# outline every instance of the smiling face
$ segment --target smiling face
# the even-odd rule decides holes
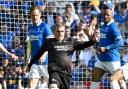
[[[33,24],[37,25],[40,21],[41,19],[41,14],[39,10],[40,9],[35,8],[37,9],[32,10],[31,13],[31,17]]]

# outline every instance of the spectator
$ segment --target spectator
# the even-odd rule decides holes
[[[89,28],[88,29],[88,34],[87,34],[90,39],[90,35],[91,37],[94,33],[94,31],[96,27],[96,25],[98,25],[97,19],[98,21],[98,19],[96,15],[91,15]]]
[[[52,31],[53,32],[55,31],[53,31],[55,26],[58,24],[64,24],[64,20],[62,16],[59,14],[58,13],[55,17],[54,23],[55,22],[53,26],[51,27]]]
[[[0,42],[0,50],[7,54],[12,58],[15,60],[19,59],[18,58],[18,57],[11,53],[7,51],[7,50]]]
[[[0,37],[0,41],[6,49],[10,51],[10,50],[12,46],[12,42],[14,38],[15,34],[14,32],[10,31],[9,30],[6,23],[3,23],[1,24],[2,28],[1,26]],[[8,65],[9,60],[9,56],[6,54],[2,54],[1,52],[1,56],[3,57],[3,65],[6,66]]]
[[[93,47],[89,47],[87,48],[86,48],[82,50],[81,49],[79,53],[79,51],[75,52],[74,52],[73,57],[72,55],[74,61],[76,59],[83,61],[81,62],[87,66],[89,61],[92,56],[95,56],[95,53]],[[89,39],[88,34],[87,36],[88,29],[86,29],[86,25],[84,21],[80,20],[82,21],[79,23],[79,26],[77,30],[77,39],[81,41],[88,41],[92,38]],[[91,38],[93,35],[90,35]],[[75,54],[76,52],[76,55],[74,55]],[[75,56],[77,57],[74,57]]]
[[[23,12],[23,6],[22,8],[23,4],[22,6],[22,0],[16,0],[12,2],[15,4],[10,7],[11,12],[9,12],[16,15],[24,13]]]
[[[122,51],[121,49],[121,64],[123,65],[128,62],[128,48],[126,47],[124,47]]]
[[[17,56],[18,56],[17,64],[20,66],[22,66],[26,64],[25,55],[25,51],[24,47],[20,44],[20,38],[17,36],[15,36],[14,41],[12,45],[13,45],[11,51],[13,53]]]
[[[81,20],[77,29],[75,30],[77,30],[76,33],[76,37],[79,41],[83,42],[84,41],[89,41],[87,34],[85,33],[86,29],[85,30],[86,26],[86,25],[84,21],[82,20]],[[79,50],[75,51],[74,51],[72,56],[72,60],[73,62],[79,60],[80,60],[80,55],[81,51]]]
[[[60,1],[55,2],[57,1],[54,1],[56,5],[55,8],[56,6],[56,10],[57,14],[63,15],[63,14],[65,11],[65,7],[69,2],[65,0],[58,0]]]
[[[71,31],[70,26],[65,26],[65,37],[70,38],[71,36]]]
[[[4,68],[0,67],[0,89],[2,89],[2,82],[3,76],[4,72],[3,74],[3,69]]]
[[[83,1],[81,4],[82,12],[78,13],[79,18],[84,20],[86,24],[87,27],[89,27],[90,23],[91,14],[91,10],[92,6],[90,5],[90,1]]]
[[[24,65],[22,66],[21,67],[21,72],[22,70],[21,75],[21,81],[22,87],[27,88],[28,88],[29,83],[28,80],[28,73],[26,69],[26,66]]]
[[[29,13],[29,11],[32,5],[33,7],[34,3],[34,2],[30,0],[25,1],[27,0],[22,0],[23,2],[22,1],[23,5],[22,8],[23,6],[22,10],[23,8],[23,13],[25,20],[25,22],[29,23],[30,19],[28,15]],[[28,18],[29,18],[29,19],[28,20]]]
[[[77,15],[73,10],[73,6],[71,4],[67,4],[65,8],[64,17],[63,15],[64,19],[64,23],[69,25],[72,30],[74,30],[77,25],[78,25],[79,21],[80,21],[78,16]]]
[[[123,2],[128,3],[128,0],[115,0],[115,2],[116,4],[123,3]]]
[[[4,85],[3,83],[4,89],[9,89],[9,88],[13,89],[17,88],[15,89],[19,88],[18,89],[22,88],[21,81],[21,67],[15,64],[15,62],[11,63],[11,64],[12,65],[4,67],[4,72],[3,81]]]
[[[47,24],[51,27],[56,23],[55,20],[57,14],[58,13],[54,12],[55,6],[52,2],[48,2],[46,5],[45,12],[44,10],[42,17],[43,15],[43,18]]]
[[[128,18],[128,12],[127,7],[127,3],[123,3],[119,4],[119,12],[115,13],[114,17],[115,21],[116,22],[117,22],[119,27],[121,28]]]
[[[16,36],[20,36],[20,33],[23,33],[23,31],[25,24],[27,24],[24,19],[23,15],[21,13],[20,15],[16,15],[17,17],[17,19],[15,19],[14,27],[14,31],[16,35]]]

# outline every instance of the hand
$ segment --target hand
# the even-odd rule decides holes
[[[94,35],[93,40],[97,42],[99,42],[100,38],[100,31],[98,30],[97,29],[94,33]]]
[[[99,50],[100,53],[102,53],[106,51],[105,47],[100,47]]]
[[[65,17],[70,18],[71,17],[69,13],[68,12],[64,14],[67,16]]]
[[[18,56],[17,56],[13,54],[11,54],[11,58],[15,59],[13,60],[18,60]]]

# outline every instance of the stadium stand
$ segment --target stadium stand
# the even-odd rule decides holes
[[[114,0],[0,0],[0,42],[11,52],[15,54],[19,57],[19,61],[14,61],[8,56],[2,52],[0,50],[0,89],[28,89],[28,73],[25,68],[26,68],[26,66],[29,62],[30,47],[31,47],[30,43],[27,37],[28,31],[28,27],[31,22],[31,19],[29,15],[31,6],[35,5],[39,6],[42,12],[42,20],[49,24],[51,28],[56,24],[55,20],[57,15],[61,15],[63,17],[64,23],[64,24],[68,25],[71,30],[71,32],[75,32],[79,22],[84,19],[87,29],[85,29],[85,33],[88,35],[87,31],[91,23],[91,15],[94,14],[98,16],[96,24],[99,24],[101,27],[103,23],[103,19],[102,17],[104,9],[108,7],[109,8],[113,9],[114,6],[116,6],[115,10],[114,8],[114,14],[115,20],[121,31],[125,44],[126,45],[128,45],[128,12],[127,3],[123,3],[119,4],[113,3]],[[92,49],[95,54],[96,55],[89,54],[88,52],[89,59],[88,63],[82,62],[84,61],[77,56],[81,54],[80,53],[76,54],[77,58],[72,60],[73,64],[72,78],[71,85],[71,89],[90,89],[91,80],[91,76],[95,63],[97,60],[97,45],[94,45],[93,49]],[[109,79],[111,75],[108,71],[102,78],[99,85],[99,89],[110,89],[110,83]],[[122,65],[127,62],[128,62],[128,46],[127,46],[120,50],[121,56],[121,63]],[[40,89],[41,85],[40,83],[36,89]],[[106,1],[111,1],[109,2],[104,2]],[[85,50],[83,51],[87,51],[89,50]],[[73,35],[76,36],[76,34]],[[94,28],[96,27],[91,27]],[[41,79],[40,82],[41,84]],[[127,87],[128,89],[128,84]]]

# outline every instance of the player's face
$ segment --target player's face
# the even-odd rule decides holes
[[[105,23],[109,23],[112,19],[113,21],[113,15],[111,10],[107,9],[104,14],[104,19]]]
[[[31,12],[31,16],[33,24],[37,25],[40,21],[41,19],[41,14],[39,10],[37,9]]]
[[[60,41],[62,41],[64,39],[65,35],[65,27],[63,26],[60,27],[55,29],[55,38]]]

